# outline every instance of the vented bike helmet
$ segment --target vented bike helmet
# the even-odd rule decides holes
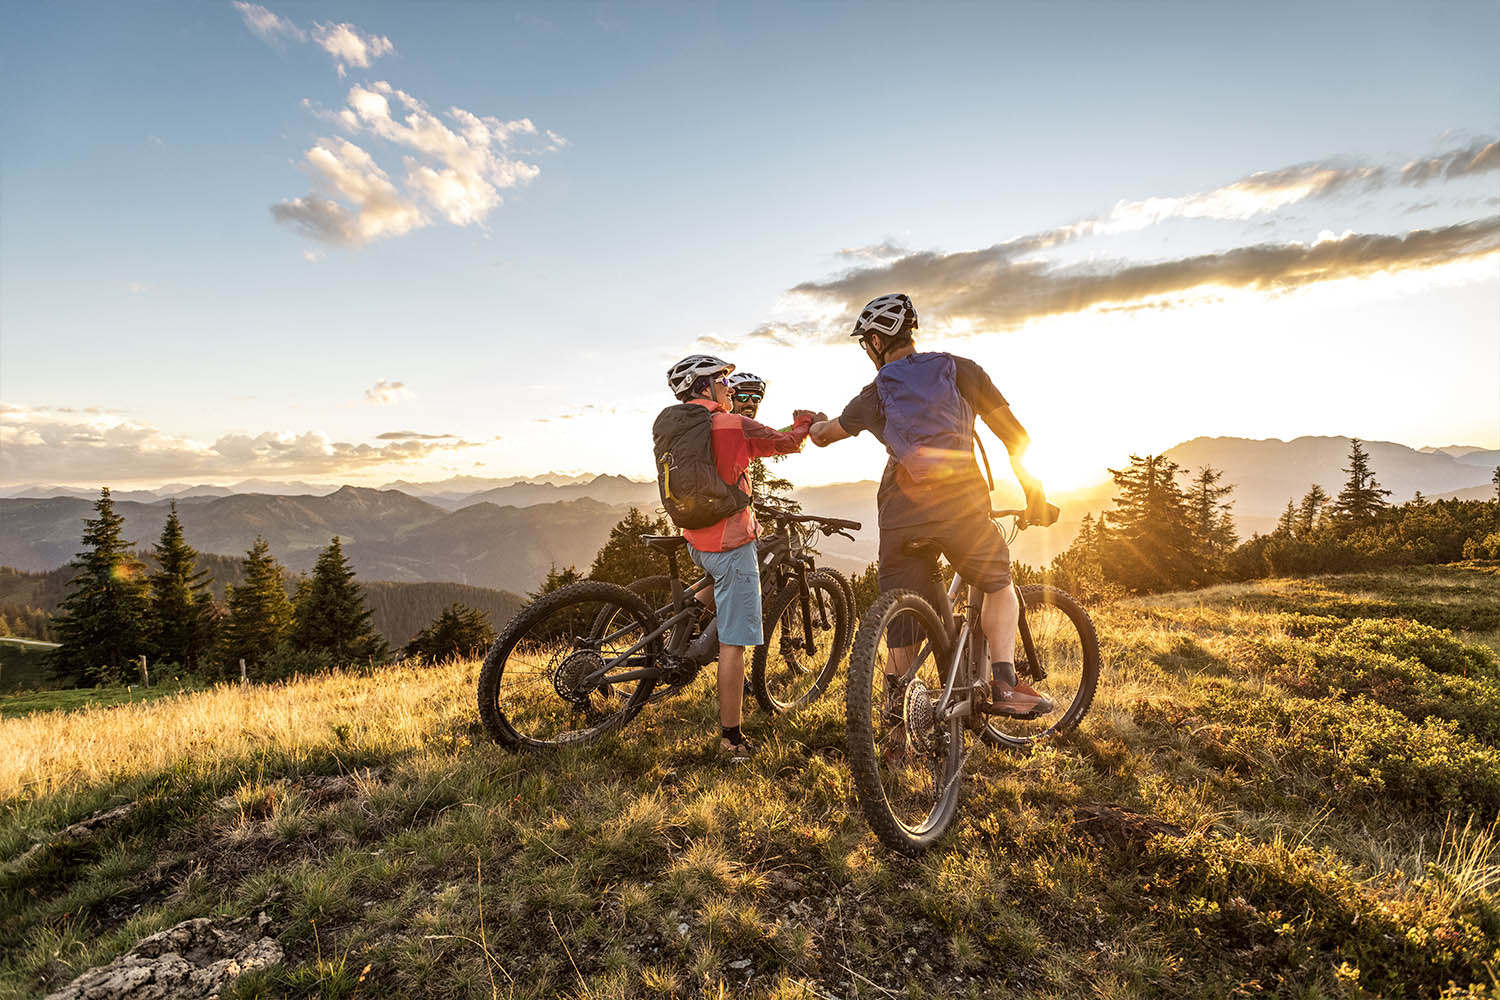
[[[728,378],[730,393],[747,392],[758,392],[764,395],[768,383],[756,375],[746,372],[738,372]]]
[[[680,400],[687,400],[696,381],[701,377],[708,376],[726,375],[734,371],[734,365],[714,356],[699,354],[695,354],[684,358],[669,368],[667,375],[668,385],[674,396]]]
[[[870,301],[864,308],[855,322],[850,337],[862,338],[873,333],[889,339],[909,337],[910,333],[918,328],[917,313],[911,300],[906,294],[897,293],[880,296]]]

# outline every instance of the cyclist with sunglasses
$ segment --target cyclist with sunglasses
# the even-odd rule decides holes
[[[747,372],[737,372],[728,376],[728,380],[732,403],[731,412],[750,418],[755,419],[767,388],[767,383],[759,377]]]
[[[800,451],[816,414],[803,410],[794,411],[794,426],[779,432],[731,409],[730,377],[735,366],[711,355],[691,355],[668,370],[668,386],[680,402],[660,413],[652,430],[664,505],[688,542],[688,556],[713,580],[712,606],[717,609],[714,623],[687,653],[705,664],[718,655],[718,691],[721,725],[720,755],[731,762],[747,761],[754,749],[740,731],[743,704],[745,647],[763,643],[760,571],[755,541],[760,531],[751,506],[748,470],[751,459]]]
[[[976,362],[941,352],[917,352],[912,335],[918,328],[917,313],[908,295],[896,294],[879,296],[864,307],[851,332],[877,369],[877,377],[834,419],[815,422],[809,435],[820,448],[868,430],[887,447],[889,458],[878,490],[880,591],[911,588],[938,606],[935,555],[910,551],[908,542],[934,539],[955,569],[985,592],[981,620],[992,663],[991,703],[1001,713],[1029,717],[1052,711],[1052,703],[1016,676],[1013,659],[1020,607],[1012,584],[1009,549],[990,517],[989,489],[974,457],[974,420],[977,414],[1006,446],[1013,470],[1026,495],[1027,522],[1046,525],[1056,520],[1056,508],[1049,508],[1041,482],[1028,474],[1021,461],[1030,439],[987,374]],[[893,634],[893,662],[886,667],[900,673],[917,651]]]

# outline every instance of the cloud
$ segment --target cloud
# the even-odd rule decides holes
[[[904,255],[908,250],[903,246],[888,240],[878,244],[860,247],[844,248],[838,251],[837,256],[845,258],[867,260],[877,260],[888,259]]]
[[[353,205],[352,209],[317,193],[281,202],[270,208],[275,221],[292,225],[308,236],[331,245],[358,246],[382,236],[402,234],[427,223],[419,206],[401,195],[385,173],[364,149],[344,139],[321,139],[305,156],[302,166],[324,192],[340,196]]]
[[[366,400],[377,405],[387,405],[401,400],[413,398],[415,394],[402,381],[393,381],[381,378],[370,389],[366,390],[365,395]]]
[[[203,478],[211,480],[265,475],[336,476],[394,463],[406,463],[476,447],[480,444],[450,437],[441,440],[411,439],[381,445],[331,440],[319,431],[228,434],[208,443],[174,435],[118,414],[80,414],[62,409],[4,406],[5,420],[0,426],[0,481],[11,484],[30,482],[95,483],[127,478],[135,480]]]
[[[334,58],[339,76],[344,77],[349,66],[368,68],[373,60],[394,52],[394,45],[387,37],[365,33],[350,23],[325,24],[316,22],[313,33],[313,40]]]
[[[130,281],[127,285],[128,291],[133,295],[143,294],[148,290],[148,286],[142,283],[135,281]]]
[[[260,5],[239,0],[235,0],[233,6],[240,14],[247,28],[264,41],[271,44],[279,44],[283,41],[306,42],[308,33],[297,27],[293,22],[274,13]]]
[[[425,434],[407,430],[383,432],[377,436],[376,440],[419,440],[423,441],[457,439],[454,434]]]
[[[916,252],[881,265],[855,269],[830,280],[799,283],[792,291],[835,315],[848,316],[875,295],[898,289],[912,295],[932,328],[1013,329],[1033,319],[1102,307],[1129,308],[1208,293],[1217,288],[1284,292],[1323,282],[1394,272],[1423,270],[1500,252],[1500,215],[1486,219],[1398,235],[1364,234],[1326,235],[1314,243],[1261,244],[1159,262],[1104,261],[1066,267],[1020,255],[1015,242],[959,253]],[[832,342],[842,340],[843,329],[824,323],[815,335]],[[811,338],[805,328],[795,331],[804,342]]]
[[[1413,161],[1400,168],[1401,183],[1420,186],[1434,179],[1454,179],[1500,168],[1500,141],[1481,138],[1475,141],[1465,148],[1427,159]]]

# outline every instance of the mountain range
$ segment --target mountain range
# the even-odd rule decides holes
[[[307,571],[330,538],[338,534],[357,573],[364,580],[455,582],[525,593],[535,588],[551,566],[587,568],[612,527],[632,505],[655,511],[658,501],[655,483],[608,476],[551,475],[503,480],[461,477],[434,483],[397,483],[381,489],[347,486],[282,495],[271,488],[300,485],[247,480],[256,490],[175,486],[113,494],[129,540],[147,548],[159,535],[170,499],[175,499],[188,541],[202,552],[242,556],[258,534],[266,538],[274,555],[295,571]],[[1344,479],[1350,439],[1342,437],[1303,437],[1291,441],[1201,437],[1177,445],[1164,454],[1191,472],[1207,464],[1225,472],[1223,482],[1233,484],[1234,515],[1242,536],[1269,529],[1289,499],[1301,496],[1314,481],[1336,495]],[[83,520],[91,515],[96,491],[66,490],[60,495],[0,498],[0,564],[28,571],[50,570],[65,563],[78,552]],[[1372,468],[1393,502],[1403,502],[1419,491],[1431,497],[1453,495],[1477,499],[1494,495],[1490,479],[1500,451],[1456,446],[1419,450],[1388,442],[1364,442]],[[793,493],[808,512],[859,520],[865,525],[852,542],[836,537],[817,542],[828,564],[858,572],[875,558],[877,539],[874,480],[800,488]],[[1051,495],[1064,514],[1054,529],[1024,531],[1011,545],[1016,559],[1039,566],[1068,545],[1083,517],[1109,509],[1114,487],[1107,483]],[[991,498],[997,507],[1020,506],[1019,489],[1004,481]]]

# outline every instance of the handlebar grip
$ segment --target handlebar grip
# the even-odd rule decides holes
[[[1025,514],[1025,509],[1005,509],[1001,510],[991,510],[989,516],[993,519],[1015,516],[1021,516]]]

